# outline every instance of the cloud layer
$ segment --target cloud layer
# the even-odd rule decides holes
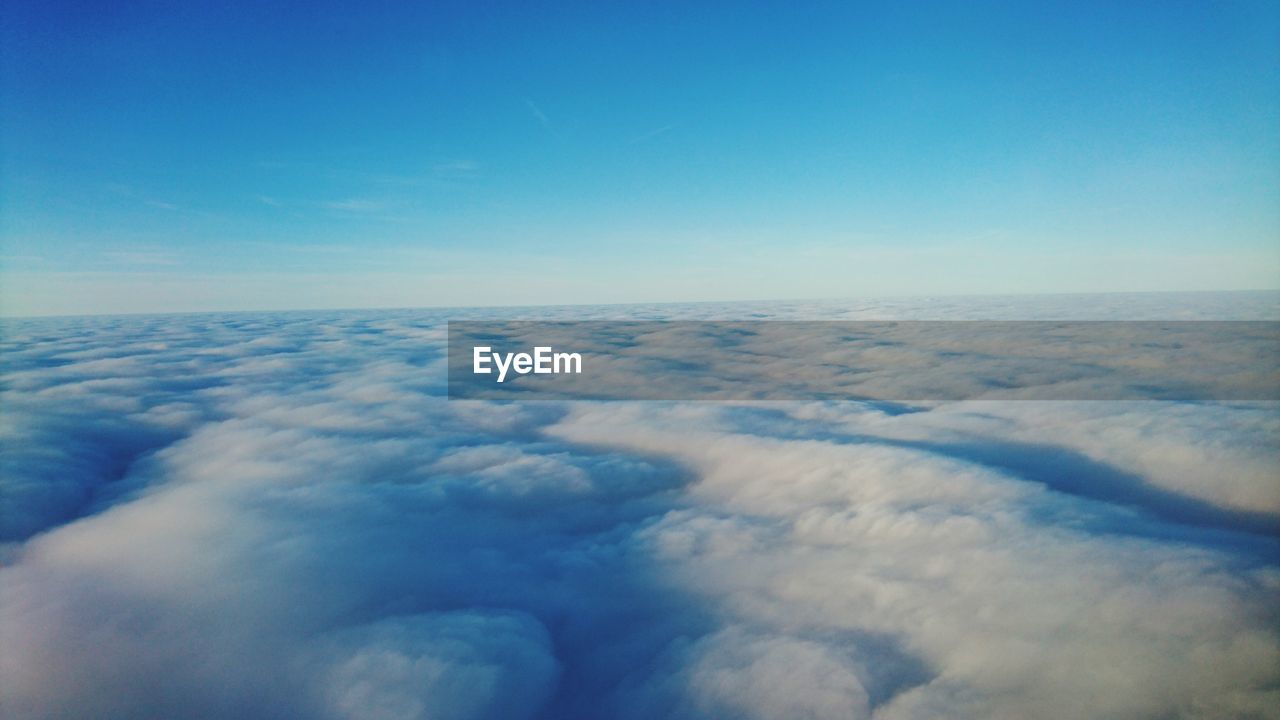
[[[16,321],[5,324],[0,528],[0,714],[9,718],[96,717],[555,718],[1275,717],[1280,698],[1277,437],[1275,406],[1159,403],[749,404],[506,404],[444,400],[444,316],[423,311]],[[627,308],[629,316],[714,316],[726,307]],[[847,317],[826,306],[751,308],[775,316]]]

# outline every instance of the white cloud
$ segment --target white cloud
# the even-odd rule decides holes
[[[17,718],[94,716],[544,718],[647,717],[1269,717],[1279,706],[1276,537],[1263,527],[1224,527],[1234,517],[1273,518],[1274,411],[1259,406],[964,404],[911,408],[854,404],[682,405],[457,403],[444,400],[442,313],[402,311],[164,316],[6,322],[2,338],[0,517],[0,716]],[[729,312],[725,306],[627,308],[626,313],[697,316]],[[774,315],[832,312],[798,305]]]
[[[546,629],[529,616],[465,611],[386,618],[369,625],[345,629],[321,638],[306,670],[321,680],[320,702],[332,717],[360,720],[463,720],[496,717],[517,719],[533,717],[551,694],[558,671]]]
[[[1270,623],[1276,616],[1269,596],[1280,588],[1275,566],[1248,562],[1197,543],[1176,526],[1155,527],[1134,511],[1073,498],[974,463],[910,448],[751,436],[735,432],[739,414],[752,408],[671,409],[602,407],[581,408],[555,430],[574,442],[601,443],[640,452],[663,452],[691,465],[699,481],[689,489],[697,509],[669,515],[642,534],[667,568],[732,622],[755,631],[828,642],[855,657],[869,653],[858,637],[889,638],[932,673],[920,684],[910,672],[874,710],[878,717],[911,717],[944,707],[947,717],[1154,717],[1232,702],[1263,712],[1275,698],[1273,661],[1280,649]],[[856,716],[856,703],[825,716]],[[1261,541],[1274,554],[1275,540]]]
[[[320,206],[326,209],[352,213],[369,213],[382,211],[388,209],[391,205],[390,201],[374,198],[351,197],[338,200],[323,202]]]

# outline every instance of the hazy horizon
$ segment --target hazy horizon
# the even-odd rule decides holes
[[[837,305],[843,303],[886,301],[949,301],[1006,300],[1036,301],[1056,298],[1083,300],[1122,296],[1149,298],[1178,298],[1251,296],[1270,299],[1270,311],[1280,314],[1280,289],[1239,289],[1235,290],[1160,290],[1138,291],[969,293],[859,295],[820,297],[792,297],[788,298],[677,300],[520,304],[367,305],[301,307],[297,306],[116,311],[69,313],[9,314],[0,306],[0,319],[21,320],[25,319],[197,314],[273,313],[411,311],[528,310],[620,308],[708,305],[766,307],[787,303],[811,303]],[[1158,319],[1138,312],[1132,319]],[[1234,319],[1228,316],[1213,319]]]

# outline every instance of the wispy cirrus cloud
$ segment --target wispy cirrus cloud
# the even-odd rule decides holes
[[[643,133],[628,140],[628,144],[634,145],[644,143],[666,134],[678,126],[675,124],[668,124]]]
[[[351,213],[370,213],[384,211],[393,206],[390,201],[384,199],[356,197],[329,201],[321,203],[322,208]]]
[[[448,175],[459,174],[470,174],[479,171],[479,164],[471,160],[461,159],[436,164],[433,167],[433,171],[438,174]]]
[[[168,267],[182,265],[179,257],[171,252],[138,250],[132,251],[121,250],[119,251],[104,251],[101,255],[103,259],[115,264],[134,266],[163,266]]]
[[[549,116],[545,114],[537,104],[531,99],[525,98],[524,103],[532,116],[544,130],[555,138],[559,138],[560,135],[555,125]]]

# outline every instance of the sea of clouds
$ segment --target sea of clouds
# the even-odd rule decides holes
[[[13,320],[0,325],[0,718],[99,718],[1055,718],[1280,717],[1280,416],[1275,403],[1058,402],[852,403],[512,403],[445,399],[445,319],[1276,319],[1276,295],[1240,294],[655,306],[526,310],[253,313]]]

